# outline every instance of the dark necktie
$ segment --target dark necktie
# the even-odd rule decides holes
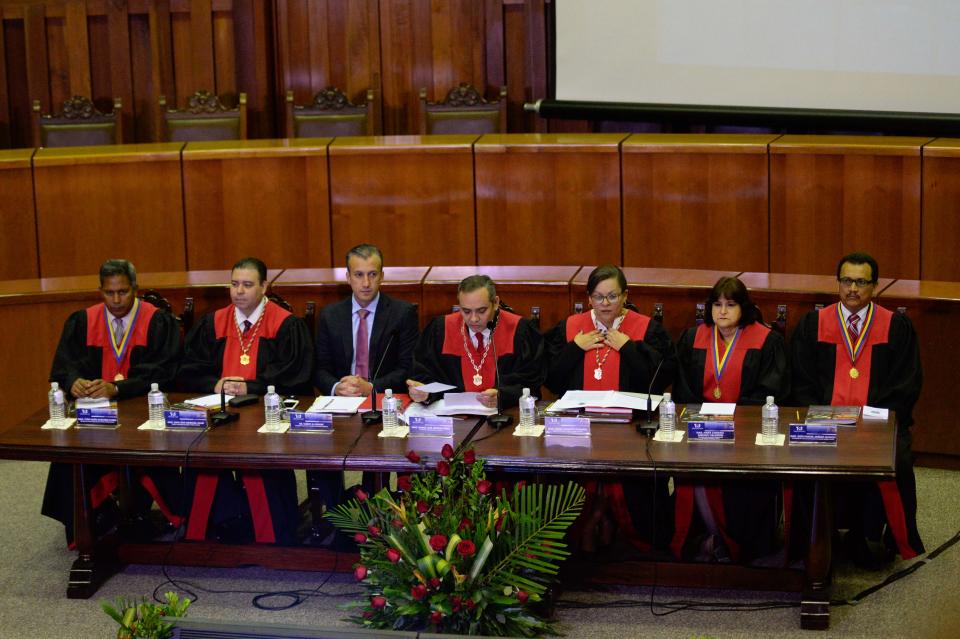
[[[479,332],[475,334],[477,339],[477,351],[482,354],[484,347],[484,334]]]
[[[355,374],[364,379],[369,379],[369,356],[368,333],[366,319],[370,312],[365,309],[359,309],[357,312],[359,319],[356,335],[356,355]]]
[[[122,341],[124,335],[123,320],[120,318],[114,318],[113,322],[114,324],[114,336],[115,344],[119,345]]]
[[[252,326],[251,322],[248,320],[244,320],[243,325],[243,337],[246,338]]]

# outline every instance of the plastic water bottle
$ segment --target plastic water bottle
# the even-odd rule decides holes
[[[761,419],[761,425],[762,441],[765,443],[775,443],[777,438],[779,427],[779,411],[778,407],[774,402],[774,396],[766,396],[766,402],[762,408]]]
[[[151,383],[151,389],[147,395],[149,422],[152,426],[165,426],[164,411],[166,403],[166,399],[164,393],[160,391],[158,383]]]
[[[280,407],[280,398],[275,390],[275,386],[269,385],[267,388],[267,392],[264,397],[265,415],[265,425],[269,427],[279,427],[281,422]]]
[[[536,409],[535,408],[536,398],[530,395],[530,388],[523,388],[523,393],[519,401],[519,412],[520,418],[519,427],[523,429],[532,428],[535,424]]]
[[[665,392],[659,407],[659,430],[663,437],[672,439],[674,435],[676,426],[676,407],[669,392]]]
[[[59,382],[51,382],[50,386],[50,390],[48,394],[49,414],[49,421],[52,426],[62,426],[65,418],[65,400],[63,391],[59,389]]]
[[[387,430],[396,429],[398,426],[398,399],[393,396],[392,389],[387,388],[385,391],[381,406],[382,419],[383,429]]]

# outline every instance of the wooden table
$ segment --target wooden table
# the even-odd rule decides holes
[[[564,438],[563,445],[557,445],[548,437],[533,438],[513,437],[511,428],[498,432],[484,423],[470,441],[490,470],[590,476],[650,476],[654,474],[698,478],[761,478],[806,480],[814,483],[814,513],[802,589],[801,624],[803,628],[824,629],[829,626],[832,515],[830,480],[866,480],[893,479],[896,438],[895,418],[891,415],[888,421],[860,421],[856,427],[840,427],[837,447],[807,446],[755,446],[755,435],[760,432],[760,407],[738,406],[735,417],[736,441],[732,444],[687,442],[672,444],[658,442],[639,434],[632,424],[592,424],[590,439],[579,445],[571,445],[571,438]],[[690,571],[722,573],[726,567],[715,570],[702,564],[689,564],[675,571],[677,564],[659,564],[657,572],[661,583],[674,572],[682,585],[690,585]],[[805,409],[781,407],[781,433],[789,422],[805,416]],[[730,566],[730,572],[742,572],[744,567]],[[780,582],[780,590],[789,584],[788,580]],[[717,578],[726,581],[722,574]]]

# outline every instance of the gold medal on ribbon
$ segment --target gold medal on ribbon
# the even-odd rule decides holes
[[[711,359],[713,363],[714,375],[717,385],[712,394],[715,399],[720,399],[722,394],[720,387],[721,380],[729,362],[731,353],[733,352],[741,334],[741,329],[737,328],[733,338],[724,353],[722,359],[720,356],[720,343],[721,339],[719,327],[715,325],[713,327],[712,354]]]
[[[713,392],[713,394],[714,398],[719,399],[720,399],[722,394],[720,388],[716,387]]]
[[[115,383],[117,381],[122,381],[125,379],[123,375],[119,373],[115,375],[114,379]]]
[[[836,310],[837,320],[841,330],[842,340],[849,357],[851,365],[849,375],[852,379],[856,379],[860,376],[860,372],[855,366],[858,358],[867,343],[867,336],[872,326],[874,318],[875,305],[872,301],[868,306],[866,318],[855,342],[850,333],[841,311],[840,304],[836,304]]]
[[[472,379],[473,383],[475,386],[479,386],[482,384],[483,380],[482,376],[479,373],[474,375]]]
[[[249,364],[250,362],[250,356],[245,353],[244,353],[240,356],[239,360],[241,365],[245,366]]]
[[[602,378],[602,368],[599,367],[595,369],[593,373],[596,380],[601,380]]]
[[[858,378],[860,374],[857,368],[853,367],[850,368],[849,374],[852,379],[856,379]]]

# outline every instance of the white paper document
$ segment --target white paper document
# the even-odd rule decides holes
[[[593,391],[573,390],[567,392],[550,407],[550,411],[559,411],[576,409],[588,407],[595,408],[624,408],[640,410],[646,410],[648,396],[644,393],[630,393],[615,391]],[[651,409],[656,409],[662,399],[662,395],[650,395],[651,401]]]
[[[106,398],[78,398],[76,401],[76,408],[110,408],[110,400]]]
[[[496,414],[496,409],[492,408],[487,408],[476,402],[476,407],[470,407],[463,405],[448,406],[444,398],[427,405],[412,402],[401,416],[401,420],[405,423],[409,423],[409,418],[413,416],[439,416],[460,415],[464,414],[469,415],[479,415],[483,416]]]
[[[864,406],[862,412],[862,418],[865,419],[888,420],[889,416],[889,409]]]
[[[728,403],[706,402],[702,404],[699,412],[703,415],[724,416],[733,416],[736,408],[736,403]]]
[[[426,384],[416,387],[419,390],[429,394],[442,392],[456,388],[455,386],[450,385],[438,382],[431,382],[433,383]]]
[[[185,403],[203,408],[220,407],[221,403],[221,396],[218,394],[212,394],[204,396],[185,400]],[[234,396],[229,394],[224,396],[224,401],[229,402]]]
[[[357,412],[360,405],[368,398],[364,397],[319,396],[314,401],[312,405],[305,412],[321,413],[353,414]]]

